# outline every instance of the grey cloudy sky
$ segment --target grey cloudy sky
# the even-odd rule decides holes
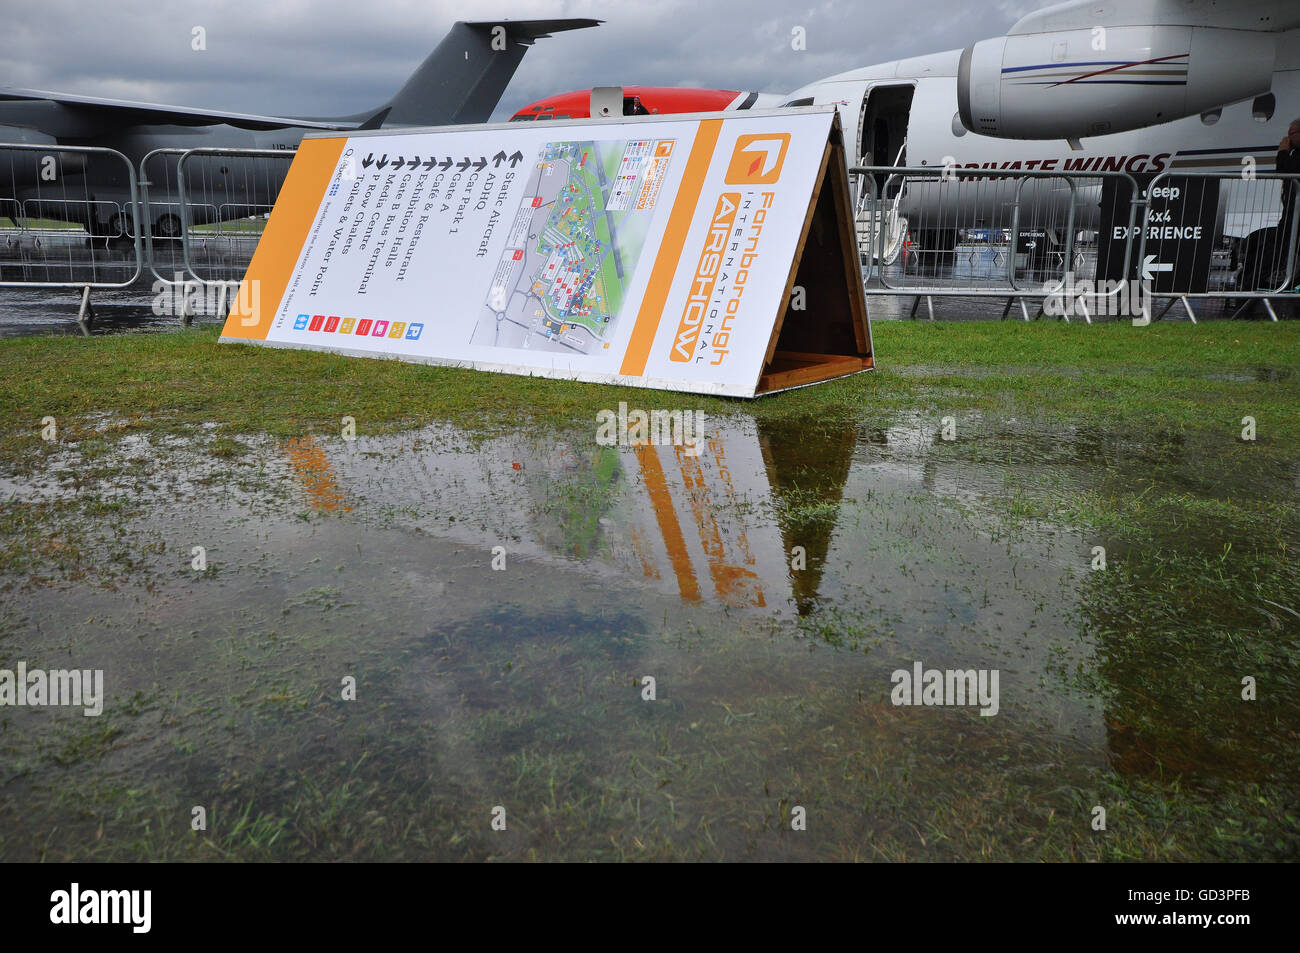
[[[31,4],[6,0],[6,42],[0,46],[0,84],[266,114],[325,115],[353,113],[386,101],[457,19],[519,19],[567,16],[603,18],[604,26],[542,41],[527,54],[496,113],[505,117],[528,102],[556,92],[599,85],[703,86],[782,93],[831,73],[879,62],[957,47],[1003,32],[1021,15],[1046,4],[1037,0],[915,0],[909,3],[833,0],[801,5],[775,0],[522,0],[489,3],[436,0],[237,0],[204,2],[140,0],[88,3],[83,0],[46,0]],[[807,51],[791,50],[791,29],[798,24],[806,30]],[[207,51],[191,50],[193,27],[205,28]]]

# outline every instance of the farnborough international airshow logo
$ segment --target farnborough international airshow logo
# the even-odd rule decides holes
[[[789,133],[744,134],[738,138],[724,181],[729,185],[772,185],[778,181],[791,138]]]

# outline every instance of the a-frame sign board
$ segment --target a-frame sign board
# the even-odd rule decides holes
[[[861,276],[859,258],[843,142],[837,117],[825,149],[792,264],[782,307],[776,316],[756,394],[765,394],[874,368],[872,341]]]
[[[698,116],[522,123],[308,137],[297,153],[223,331],[222,340],[472,367],[483,370],[748,397],[870,369],[873,359],[839,120],[833,106]]]

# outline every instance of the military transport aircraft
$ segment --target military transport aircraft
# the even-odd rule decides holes
[[[137,168],[149,151],[165,147],[200,148],[295,149],[305,132],[486,122],[530,45],[557,32],[594,27],[602,21],[582,18],[540,20],[458,22],[390,100],[363,113],[331,118],[276,117],[116,100],[38,90],[0,87],[0,142],[59,146],[106,146],[125,154]],[[70,192],[105,204],[68,203],[68,209],[129,208],[130,186],[121,163],[87,163],[81,154],[51,152],[59,158],[60,183]],[[213,159],[196,162],[190,172],[225,190],[224,217],[239,217],[250,209],[266,211],[283,176],[237,176],[230,160]],[[37,194],[43,152],[12,152],[14,169],[0,169],[0,194],[21,201]],[[180,233],[181,221],[172,211],[177,196],[168,194],[164,183],[154,182],[150,190],[156,212],[152,223],[155,233],[172,238]],[[83,222],[94,234],[129,234],[130,223],[114,212],[115,221]],[[204,224],[203,206],[193,206],[193,224]],[[42,205],[44,217],[59,217]]]

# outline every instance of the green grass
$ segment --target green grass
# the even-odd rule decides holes
[[[59,220],[39,218],[32,218],[24,219],[21,226],[12,219],[0,216],[0,228],[16,228],[21,227],[31,229],[55,229],[76,230],[83,229],[82,225]]]
[[[0,856],[9,859],[667,859],[714,858],[1122,861],[1295,859],[1300,853],[1296,800],[1300,667],[1294,609],[1300,609],[1300,508],[1290,492],[1300,460],[1300,324],[1074,325],[880,323],[874,330],[880,371],[756,401],[725,400],[216,343],[216,332],[0,340],[0,473],[12,477],[51,466],[63,449],[40,441],[41,417],[55,416],[62,441],[80,441],[74,500],[0,506],[0,573],[35,585],[160,576],[130,528],[133,505],[99,497],[113,445],[125,435],[205,432],[200,445],[220,468],[250,468],[260,451],[239,436],[338,434],[341,416],[355,416],[360,435],[443,421],[470,432],[592,433],[599,408],[696,406],[711,415],[750,414],[808,464],[772,490],[777,517],[801,538],[862,527],[917,564],[937,558],[920,520],[960,520],[962,503],[943,497],[909,517],[870,499],[842,499],[843,473],[828,477],[830,436],[896,426],[937,430],[942,415],[958,419],[958,441],[928,447],[926,462],[1002,469],[1008,484],[984,495],[966,515],[1000,548],[1037,523],[1105,542],[1111,567],[1080,578],[1078,634],[1098,648],[1086,664],[1043,673],[1103,702],[1108,759],[1089,760],[1037,727],[897,709],[832,677],[780,680],[791,650],[849,655],[888,651],[897,620],[873,614],[870,599],[814,608],[793,626],[738,637],[714,618],[694,630],[641,628],[625,617],[550,617],[508,605],[466,622],[430,620],[428,634],[397,649],[359,646],[344,588],[315,584],[284,600],[284,618],[189,648],[215,676],[182,700],[162,692],[33,741],[0,730],[0,750],[12,768],[0,799]],[[549,481],[542,505],[579,556],[597,544],[593,523],[614,496],[614,453],[602,453],[581,473]],[[690,686],[678,708],[629,705],[645,645],[664,670],[662,686]],[[459,699],[445,719],[394,682],[409,670],[451,680]],[[337,671],[355,672],[371,696],[364,718],[347,718],[336,696]],[[156,753],[165,744],[167,773],[108,769],[133,752]],[[13,659],[28,631],[0,605],[0,648]],[[790,804],[809,807],[810,837],[790,836]],[[497,802],[509,807],[509,833],[490,833],[486,813]],[[1242,674],[1259,677],[1260,698],[1247,706],[1237,694]],[[209,807],[209,831],[189,830],[192,804]],[[1240,441],[1241,417],[1256,417],[1258,441]],[[1092,806],[1107,807],[1108,831],[1090,829]]]
[[[266,224],[266,220],[260,215],[251,219],[247,217],[233,219],[202,225],[193,226],[190,231],[205,235],[228,235],[235,234],[260,235]]]
[[[1153,326],[986,323],[920,324],[893,322],[874,326],[879,371],[751,402],[680,395],[299,351],[218,344],[216,328],[175,334],[19,338],[0,341],[0,460],[38,444],[41,417],[54,416],[72,437],[91,415],[107,413],[120,417],[119,431],[149,421],[149,428],[214,423],[231,432],[295,435],[307,432],[337,433],[341,416],[355,416],[360,431],[392,430],[436,420],[488,429],[521,424],[561,428],[593,421],[596,412],[626,399],[631,406],[691,405],[712,414],[743,412],[771,420],[871,423],[884,410],[951,413],[1012,409],[1042,418],[1153,430],[1240,429],[1243,415],[1257,418],[1260,445],[1300,445],[1300,417],[1293,411],[1300,384],[1300,323],[1233,323]],[[1247,380],[1222,379],[1235,373]]]

